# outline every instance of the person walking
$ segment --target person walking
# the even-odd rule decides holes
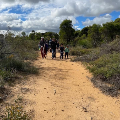
[[[50,50],[51,47],[51,44],[52,40],[51,37],[48,44]]]
[[[52,59],[55,58],[56,58],[56,45],[57,45],[55,41],[55,38],[53,38],[51,44],[52,55]]]
[[[68,46],[66,46],[65,51],[65,60],[67,55],[67,60],[68,58],[69,49]]]
[[[41,55],[44,60],[45,56],[45,46],[44,37],[41,37],[41,39],[40,43],[41,49],[40,48],[41,52]]]
[[[49,43],[45,42],[45,57],[46,57],[48,49],[48,44]]]
[[[60,50],[60,59],[63,59],[64,48],[62,43],[61,45]]]

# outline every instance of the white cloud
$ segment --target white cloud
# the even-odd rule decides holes
[[[31,19],[27,20],[22,23],[23,29],[24,31],[28,32],[34,29],[34,30],[39,31],[43,31],[43,29],[46,33],[46,31],[50,31],[57,32],[58,34],[59,30],[59,27],[61,23],[64,19],[69,19],[73,21],[73,23],[76,23],[77,22],[74,17],[61,17],[63,18],[60,17],[52,18],[52,16],[46,16],[48,17],[44,17],[34,20],[36,19]]]
[[[106,14],[106,15],[98,17],[96,17],[92,20],[88,19],[87,18],[85,22],[83,22],[81,23],[85,26],[89,26],[95,24],[100,24],[100,25],[107,22],[110,22],[112,17],[110,14]]]
[[[42,1],[43,2],[49,2],[51,0],[0,0],[0,2],[9,3],[16,3],[14,2],[23,3],[37,3]]]
[[[74,26],[75,28],[75,30],[80,30],[82,29],[78,26]]]
[[[111,0],[83,0],[85,1],[81,0],[75,0],[77,1],[70,0],[70,1],[66,3],[63,7],[55,9],[57,11],[53,12],[54,17],[55,16],[63,16],[67,15],[80,16],[88,16],[86,17],[95,16],[99,16],[100,14],[109,13],[115,10],[120,10],[119,3],[120,5],[120,0],[113,0],[115,1]]]
[[[84,16],[88,17],[90,16],[94,16],[96,17],[92,20],[89,19],[89,18],[85,21],[81,23],[86,26],[91,25],[95,23],[98,24],[100,24],[111,21],[111,15],[109,14],[111,11],[120,10],[119,3],[120,5],[120,0],[83,0],[85,1],[81,0],[0,0],[0,29],[2,30],[6,30],[8,25],[9,27],[10,25],[11,29],[18,31],[24,31],[29,32],[34,29],[36,31],[51,31],[58,32],[60,23],[65,19],[69,19],[72,20],[73,24],[79,23],[78,22],[76,19],[76,17],[80,16]],[[18,14],[16,13],[8,13],[12,6],[13,7],[18,6],[16,5],[20,5],[21,8],[20,8],[23,13]],[[107,15],[103,16],[100,17],[101,14],[105,14]],[[8,10],[5,12],[1,12],[6,9]],[[75,26],[75,28],[80,29],[79,27]],[[21,21],[24,17],[25,21]]]
[[[9,14],[9,13],[4,14],[6,13],[0,13],[0,21],[4,21],[9,22],[15,20],[17,20],[19,16],[19,15],[12,13]]]

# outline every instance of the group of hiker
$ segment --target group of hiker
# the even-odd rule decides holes
[[[56,39],[55,41],[55,38],[48,40],[50,41],[45,41],[43,36],[42,38],[41,36],[41,40],[38,45],[39,47],[40,52],[41,50],[41,55],[43,59],[46,58],[48,50],[50,50],[50,51],[52,54],[52,59],[56,58],[56,48],[59,52],[60,50],[60,59],[63,59],[64,51],[65,53],[65,60],[67,58],[68,60],[68,57],[69,49],[67,45],[64,49],[64,47],[62,43],[59,47],[59,43]]]

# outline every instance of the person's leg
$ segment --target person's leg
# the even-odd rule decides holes
[[[54,56],[56,59],[56,49],[54,49]]]
[[[53,59],[55,56],[55,49],[53,49]]]
[[[54,57],[54,50],[52,48],[52,60]]]
[[[63,60],[63,53],[61,55]]]
[[[45,56],[45,48],[43,46],[43,59]]]
[[[60,60],[61,58],[61,51],[60,53]]]
[[[67,55],[67,60],[68,58],[68,52],[66,53]]]
[[[41,47],[41,55],[43,59],[43,47]]]
[[[55,49],[52,49],[52,58],[56,57],[55,56]]]
[[[54,49],[54,58],[56,58],[56,49]]]
[[[46,59],[46,49],[44,49],[44,56]]]
[[[65,60],[66,58],[66,51],[65,53]]]

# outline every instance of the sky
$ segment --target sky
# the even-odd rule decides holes
[[[54,32],[59,33],[59,27],[63,20],[68,19],[68,20],[72,20],[73,28],[77,30],[81,30],[83,28],[94,24],[98,24],[102,25],[104,23],[108,22],[113,21],[117,18],[120,18],[120,0],[0,0],[0,33],[4,33],[9,29],[15,33],[15,34],[19,34],[23,31],[27,33],[28,34],[33,30],[35,30],[35,32],[42,32],[40,33],[49,32]]]

